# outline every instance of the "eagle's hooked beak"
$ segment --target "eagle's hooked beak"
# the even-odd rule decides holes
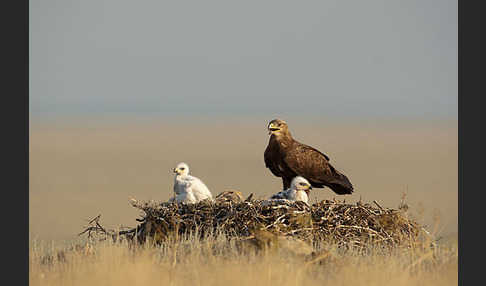
[[[273,123],[269,125],[268,128],[269,133],[268,131],[269,136],[271,134],[272,134],[273,131],[277,131],[281,129],[277,127],[276,127]]]
[[[173,171],[173,173],[178,173],[178,169],[176,168],[174,168]]]

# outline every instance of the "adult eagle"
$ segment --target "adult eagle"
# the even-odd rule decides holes
[[[296,176],[301,176],[307,179],[310,183],[312,187],[321,188],[326,186],[333,190],[336,194],[351,194],[353,191],[353,186],[347,177],[335,169],[329,162],[329,157],[314,148],[294,140],[289,132],[287,123],[279,119],[275,119],[269,122],[268,128],[270,136],[269,142],[264,154],[265,167],[269,168],[274,175],[282,178],[284,190],[289,188],[291,180]]]

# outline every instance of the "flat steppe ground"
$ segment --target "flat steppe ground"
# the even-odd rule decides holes
[[[175,117],[166,119],[140,118],[122,118],[106,120],[95,119],[37,120],[31,119],[30,132],[30,181],[29,202],[30,238],[36,240],[69,240],[75,238],[88,219],[100,214],[105,225],[111,227],[136,225],[139,212],[128,204],[128,198],[133,197],[142,200],[167,200],[171,195],[173,180],[172,168],[180,161],[188,163],[192,174],[202,179],[214,194],[230,189],[240,190],[245,197],[254,192],[254,197],[263,198],[281,189],[281,179],[274,177],[264,165],[263,153],[268,141],[266,126],[270,118],[234,118],[230,119],[206,118],[192,118],[180,120]],[[404,191],[411,211],[417,213],[426,224],[431,225],[438,220],[436,233],[445,236],[457,234],[458,138],[457,120],[429,121],[411,120],[351,120],[343,122],[321,119],[317,120],[288,120],[290,130],[295,139],[319,149],[330,157],[333,165],[348,176],[355,187],[355,193],[344,197],[335,195],[328,189],[313,189],[310,201],[337,198],[351,202],[376,200],[386,207],[396,208]]]
[[[416,246],[386,253],[378,249],[366,255],[351,252],[344,254],[332,246],[327,247],[320,260],[310,260],[286,252],[249,255],[239,253],[223,239],[189,240],[156,248],[148,248],[133,252],[125,245],[116,245],[106,242],[66,254],[66,262],[50,264],[45,262],[46,254],[55,254],[57,250],[67,249],[79,241],[76,236],[89,219],[101,213],[103,225],[111,228],[136,225],[139,212],[128,204],[128,197],[144,200],[167,200],[171,195],[173,179],[172,168],[180,161],[188,162],[192,174],[202,179],[215,194],[228,189],[238,189],[246,196],[253,192],[256,198],[264,198],[281,189],[281,181],[264,168],[263,153],[268,141],[266,126],[268,119],[247,118],[226,120],[210,118],[177,120],[119,118],[108,120],[71,120],[31,121],[30,136],[30,165],[29,218],[30,230],[29,285],[312,285],[458,285],[457,217],[457,138],[457,121],[408,121],[378,120],[339,122],[324,120],[288,121],[292,133],[297,140],[317,148],[329,156],[333,165],[349,177],[356,190],[352,196],[338,197],[327,189],[313,189],[310,201],[337,198],[349,202],[377,200],[384,207],[396,208],[404,192],[411,212],[435,234],[444,237],[435,248]]]

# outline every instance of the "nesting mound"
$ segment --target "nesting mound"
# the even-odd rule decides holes
[[[170,238],[179,237],[190,233],[200,235],[201,237],[223,233],[229,238],[250,238],[258,231],[264,230],[275,234],[297,238],[309,242],[327,241],[346,247],[364,247],[371,244],[393,246],[411,243],[417,239],[421,228],[418,223],[407,217],[405,208],[395,209],[382,208],[375,200],[375,206],[367,203],[361,203],[351,204],[335,200],[325,200],[309,205],[301,202],[250,200],[228,200],[204,201],[194,204],[181,204],[151,201],[145,202],[132,199],[130,204],[143,212],[139,221],[139,225],[132,229],[117,231],[106,230],[98,222],[99,216],[91,222],[84,232],[90,236],[94,233],[101,232],[108,234],[115,238],[125,238],[130,241],[144,242],[148,239],[160,243]]]

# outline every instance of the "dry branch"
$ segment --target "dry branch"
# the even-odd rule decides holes
[[[297,238],[308,242],[323,241],[333,241],[344,247],[363,247],[368,244],[393,246],[405,244],[410,245],[418,237],[421,227],[414,221],[409,219],[402,210],[384,208],[374,201],[375,207],[370,204],[361,202],[354,204],[349,204],[336,200],[324,200],[310,205],[300,202],[263,201],[250,199],[243,200],[239,195],[237,200],[226,199],[222,201],[203,201],[196,204],[180,204],[164,202],[130,200],[131,205],[143,212],[139,221],[139,225],[132,229],[121,231],[107,230],[99,224],[99,216],[92,220],[86,228],[80,235],[86,233],[91,237],[95,233],[105,237],[110,236],[115,240],[119,238],[125,238],[130,241],[145,242],[148,238],[156,243],[160,243],[168,238],[181,237],[187,234],[197,234],[201,237],[223,233],[229,238],[247,238],[252,236],[256,230],[265,230],[278,235]]]

